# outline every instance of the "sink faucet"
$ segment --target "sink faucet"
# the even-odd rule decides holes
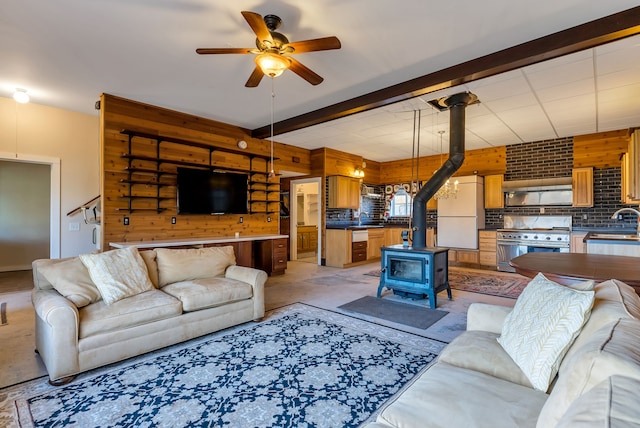
[[[618,210],[612,215],[611,219],[616,219],[618,215],[622,212],[630,212],[635,213],[638,217],[638,223],[636,231],[636,235],[640,238],[640,211],[636,210],[632,208],[623,208]]]
[[[360,214],[358,218],[358,226],[361,226],[362,224],[362,217],[363,215],[368,217],[369,218],[370,218],[369,214],[366,212],[360,212]]]

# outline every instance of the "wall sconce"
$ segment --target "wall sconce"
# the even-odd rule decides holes
[[[363,168],[357,167],[354,172],[354,176],[359,178],[363,178],[365,175],[364,170]]]

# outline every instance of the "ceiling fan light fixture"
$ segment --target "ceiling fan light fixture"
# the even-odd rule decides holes
[[[281,55],[269,52],[265,52],[256,56],[255,60],[256,64],[260,67],[261,71],[267,76],[273,77],[277,77],[281,75],[290,65],[290,61],[285,57]]]

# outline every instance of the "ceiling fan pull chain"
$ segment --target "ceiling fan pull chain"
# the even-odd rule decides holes
[[[270,129],[270,169],[269,176],[270,178],[275,176],[273,155],[274,149],[274,103],[275,99],[274,80],[275,80],[274,76],[271,76],[271,106]]]

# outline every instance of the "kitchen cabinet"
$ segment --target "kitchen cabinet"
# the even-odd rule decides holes
[[[497,266],[497,262],[496,253],[497,249],[496,236],[496,231],[484,230],[479,230],[479,261],[481,265],[492,266],[494,267]]]
[[[287,267],[287,239],[282,238],[270,240],[257,241],[254,246],[254,252],[255,268],[265,271],[269,275],[284,274]]]
[[[406,229],[398,227],[389,227],[384,229],[384,246],[390,246],[404,243],[402,242],[401,232]]]
[[[628,152],[622,156],[621,173],[621,202],[625,204],[640,204],[640,195],[638,195],[638,199],[634,199],[633,193],[632,175],[631,170],[633,169],[630,162],[630,156]]]
[[[316,226],[297,226],[297,253],[306,252],[312,252],[317,250],[317,237],[318,231]]]
[[[325,234],[326,242],[326,256],[325,260],[326,266],[342,268],[346,265],[352,263],[352,231],[344,229],[327,229]]]
[[[381,247],[385,246],[385,230],[382,228],[372,228],[368,230],[367,256],[366,259],[368,260],[375,259],[379,259],[381,256]]]
[[[632,134],[629,143],[628,153],[625,154],[623,158],[622,173],[622,201],[627,204],[638,204],[640,201],[640,130],[635,130]]]
[[[504,194],[502,190],[502,184],[504,180],[504,175],[501,174],[497,175],[488,175],[484,177],[484,205],[485,209],[497,209],[504,208]]]
[[[593,193],[593,167],[583,167],[581,168],[574,168],[572,171],[572,188],[573,200],[572,207],[593,207],[594,202]]]
[[[367,261],[367,252],[368,244],[365,240],[360,242],[352,242],[352,255],[351,259],[352,263]]]
[[[360,205],[360,183],[359,179],[343,176],[328,176],[328,208],[337,208],[358,209]]]
[[[584,243],[584,239],[587,234],[586,232],[582,233],[571,233],[570,242],[570,252],[575,253],[586,253],[586,244]]]
[[[453,262],[473,264],[479,264],[480,262],[479,255],[480,251],[452,249],[449,249],[448,254],[448,258],[449,262]]]

